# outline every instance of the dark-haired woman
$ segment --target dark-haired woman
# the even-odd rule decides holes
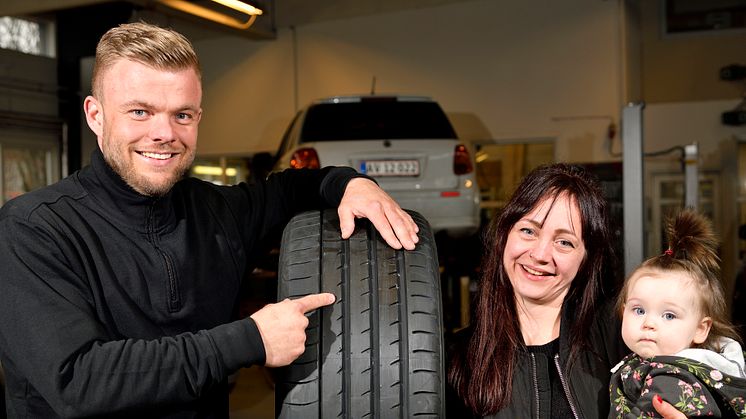
[[[466,413],[479,417],[510,418],[602,418],[608,415],[610,370],[628,351],[621,340],[619,322],[613,312],[613,306],[603,291],[613,260],[612,240],[605,200],[595,178],[577,166],[555,164],[537,168],[525,177],[499,216],[492,221],[486,237],[485,255],[476,303],[475,320],[471,327],[459,333],[450,349],[449,383],[452,397],[448,400],[449,417],[463,417]],[[669,406],[660,406],[659,413],[670,412],[669,418],[683,417]]]

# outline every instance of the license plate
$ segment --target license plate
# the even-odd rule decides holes
[[[370,160],[361,162],[361,172],[373,177],[398,176],[418,176],[420,172],[419,164],[419,160]]]

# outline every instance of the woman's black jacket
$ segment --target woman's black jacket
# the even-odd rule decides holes
[[[570,406],[577,418],[589,419],[606,418],[609,410],[609,391],[610,369],[620,361],[628,351],[621,338],[619,321],[613,310],[612,304],[606,303],[595,315],[590,338],[591,347],[582,350],[574,362],[569,363],[571,337],[568,328],[574,318],[574,310],[570,307],[563,308],[560,332],[560,353],[551,359],[544,355],[523,350],[519,350],[513,379],[512,400],[510,404],[489,418],[531,418],[536,419],[551,418],[551,406],[548,397],[551,393],[548,374],[549,368],[558,368],[566,386],[565,394],[569,394]],[[456,394],[455,390],[448,385],[447,413],[449,418],[479,417],[465,407]],[[468,328],[456,333],[448,347],[448,358],[463,356],[471,332]]]

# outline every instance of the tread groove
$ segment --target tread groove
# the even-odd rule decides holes
[[[400,358],[399,368],[400,384],[400,396],[401,404],[400,417],[405,418],[410,417],[408,400],[409,376],[409,346],[408,331],[409,329],[407,295],[408,290],[406,274],[402,274],[398,290],[399,294],[399,314]],[[396,262],[398,269],[401,273],[406,262],[404,252],[397,252]]]
[[[379,391],[380,385],[380,343],[379,339],[380,333],[379,320],[380,316],[379,311],[379,304],[380,298],[379,294],[378,271],[378,256],[376,240],[377,236],[377,232],[371,223],[367,223],[368,249],[368,275],[370,284],[368,289],[370,314],[369,319],[369,330],[371,355],[370,366],[372,370],[370,376],[370,406],[372,417],[379,418],[379,410],[376,402],[380,397]]]

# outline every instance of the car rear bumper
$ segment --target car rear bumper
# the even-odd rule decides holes
[[[451,236],[462,236],[472,234],[477,231],[480,222],[479,213],[479,202],[472,193],[462,193],[458,196],[441,196],[439,192],[415,192],[394,191],[389,193],[402,208],[409,209],[419,212],[429,223],[434,233],[444,230]]]

